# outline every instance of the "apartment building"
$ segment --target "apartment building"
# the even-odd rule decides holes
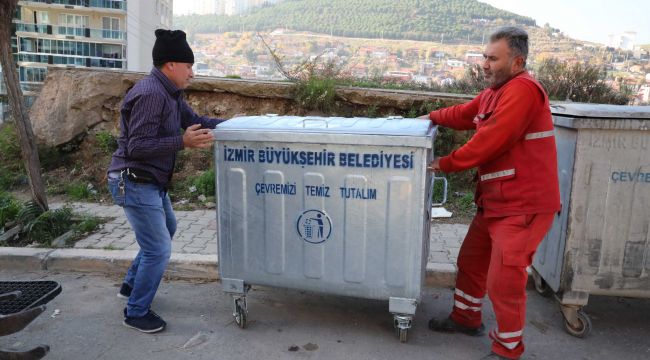
[[[148,71],[151,67],[151,52],[155,39],[154,30],[158,28],[171,28],[173,0],[29,0],[19,1],[13,21],[14,30],[13,45],[14,58],[17,64],[22,88],[29,106],[38,93],[47,74],[48,69],[54,67],[82,67],[139,71]],[[0,86],[1,97],[4,86]]]

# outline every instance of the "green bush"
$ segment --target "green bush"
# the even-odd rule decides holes
[[[546,90],[550,99],[556,100],[567,101],[591,103],[612,104],[625,105],[629,103],[630,99],[629,89],[624,88],[625,91],[621,92],[615,90],[610,86],[604,82],[606,75],[606,71],[594,66],[579,63],[571,64],[553,59],[547,59],[540,64],[537,70],[536,77]]]
[[[215,172],[214,168],[211,168],[193,180],[193,185],[197,191],[198,195],[211,196],[215,196]]]
[[[26,181],[25,173],[22,162],[20,145],[18,139],[15,129],[12,123],[6,123],[0,126],[0,191],[10,189]]]
[[[44,211],[35,201],[29,201],[24,203],[22,207],[16,216],[16,221],[25,227],[32,221],[39,217]]]
[[[71,229],[74,224],[73,217],[73,210],[67,206],[59,209],[44,212],[24,226],[23,231],[26,239],[30,242],[36,242],[45,245],[51,245],[51,241],[64,234]]]
[[[474,202],[474,193],[472,192],[465,192],[458,200],[457,202],[460,209],[467,212],[472,211],[472,212],[475,210],[476,206]]]
[[[366,112],[366,117],[371,118],[376,118],[378,114],[378,106],[376,105],[371,105],[367,107]]]
[[[0,230],[4,228],[6,224],[15,220],[18,214],[22,208],[22,205],[17,201],[8,193],[0,193]]]
[[[0,126],[0,160],[2,160],[2,164],[20,167],[21,165],[21,150],[17,135],[13,123],[6,123]]]
[[[99,131],[95,136],[99,147],[103,152],[107,154],[111,154],[117,150],[118,146],[117,140],[115,136],[111,133],[107,131]]]
[[[336,94],[335,90],[336,80],[332,78],[316,76],[310,76],[305,80],[301,80],[297,82],[295,97],[299,105],[305,109],[314,110],[318,110],[327,113],[333,109],[335,102]]]

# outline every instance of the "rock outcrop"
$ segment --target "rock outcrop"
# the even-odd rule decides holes
[[[146,75],[142,73],[88,69],[61,69],[51,68],[41,93],[31,108],[30,116],[37,141],[45,145],[56,146],[68,143],[91,131],[107,130],[116,133],[119,122],[119,112],[125,93],[139,80]],[[198,114],[214,117],[229,118],[236,114],[263,114],[268,113],[305,115],[306,111],[298,106],[294,99],[294,85],[290,83],[219,78],[196,78],[186,91],[188,102]],[[423,92],[341,87],[337,90],[337,101],[340,108],[350,116],[361,114],[366,107],[373,106],[380,110],[379,114],[401,113],[411,108],[420,106],[423,102],[441,100],[446,106],[470,100],[472,96]]]

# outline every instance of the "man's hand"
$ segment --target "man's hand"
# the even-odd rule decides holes
[[[200,124],[195,124],[186,128],[185,132],[183,136],[183,144],[185,148],[209,148],[214,141],[214,136],[211,129],[202,129]]]
[[[427,170],[431,172],[436,172],[441,171],[439,163],[439,158],[434,158],[434,160],[427,166]]]
[[[417,117],[417,119],[422,119],[427,120],[431,121],[430,120],[429,114],[427,114]]]

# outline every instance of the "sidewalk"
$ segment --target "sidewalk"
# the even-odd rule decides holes
[[[122,209],[116,205],[108,206],[91,203],[74,203],[69,204],[75,211],[95,216],[113,218],[97,232],[77,242],[74,247],[77,251],[69,249],[52,250],[38,249],[44,267],[51,266],[53,262],[59,267],[62,260],[75,263],[68,266],[89,266],[90,260],[107,261],[111,263],[110,269],[127,264],[139,248]],[[196,211],[176,211],[178,229],[172,243],[172,259],[170,266],[173,270],[175,265],[190,261],[195,267],[207,263],[217,268],[216,215],[214,210],[200,210]],[[455,278],[456,270],[456,261],[461,243],[468,228],[466,224],[446,224],[431,222],[430,252],[426,268],[428,285],[441,286],[452,286]],[[65,204],[52,204],[51,208],[58,208]],[[99,270],[109,270],[106,265],[101,265]],[[176,269],[182,273],[188,269]],[[28,254],[21,250],[18,254]]]

